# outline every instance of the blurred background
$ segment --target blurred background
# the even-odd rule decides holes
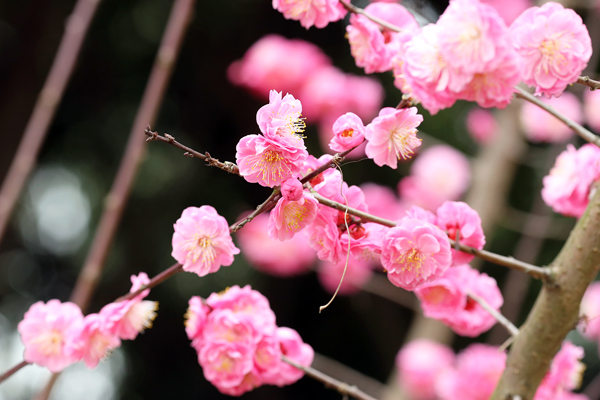
[[[46,139],[36,167],[23,192],[0,247],[0,372],[22,360],[22,347],[15,327],[32,303],[56,298],[67,302],[86,255],[105,200],[120,161],[173,2],[156,0],[105,0],[100,3],[71,80]],[[268,298],[280,324],[297,330],[319,355],[315,366],[341,379],[361,379],[349,382],[381,395],[382,385],[395,382],[394,360],[420,310],[412,295],[390,285],[380,267],[364,289],[338,299],[320,315],[317,309],[331,297],[311,270],[294,277],[279,277],[259,271],[241,254],[232,265],[204,278],[183,272],[152,290],[149,298],[160,303],[154,326],[134,341],[127,341],[95,370],[88,370],[80,363],[67,369],[56,382],[53,399],[177,399],[225,399],[204,377],[184,331],[183,318],[191,295],[206,296],[229,286],[249,284]],[[256,112],[267,100],[231,83],[226,72],[231,63],[242,58],[248,48],[267,34],[302,39],[320,47],[336,67],[348,74],[365,75],[354,63],[345,34],[347,20],[309,31],[274,10],[269,0],[198,1],[175,70],[153,130],[173,135],[179,142],[223,160],[235,161],[235,145],[242,136],[259,132],[255,120]],[[462,102],[434,116],[423,110],[423,149],[445,143],[460,151],[470,163],[470,189],[461,196],[482,213],[490,250],[544,266],[556,256],[576,220],[556,215],[540,200],[541,182],[568,141],[581,146],[580,139],[567,135],[553,144],[527,140],[521,131],[518,102],[493,116],[497,124],[484,139],[468,132],[466,121],[473,105]],[[181,151],[160,142],[147,143],[145,157],[107,259],[100,286],[93,297],[90,313],[130,290],[129,276],[143,271],[152,277],[174,263],[170,255],[172,226],[186,206],[212,205],[231,223],[263,201],[271,191],[205,165],[200,160],[183,157]],[[0,178],[5,175],[50,67],[74,1],[0,0]],[[539,283],[496,266],[483,264],[482,270],[497,279],[507,302],[505,313],[518,325],[522,322],[539,289]],[[377,167],[372,161],[358,159],[343,165],[344,179],[350,184],[376,183],[396,192],[399,180],[411,174],[411,162],[402,163],[397,170]],[[312,396],[337,400],[341,395],[306,377],[294,385],[283,388],[264,386],[244,395],[248,399],[304,399]],[[45,385],[50,374],[43,368],[28,366],[0,386],[0,399],[29,399]],[[572,341],[586,348],[584,387],[600,370],[596,345],[572,332]],[[419,15],[418,22],[435,21],[448,2],[417,0],[404,5]],[[384,90],[383,106],[395,107],[403,96],[393,85],[392,73],[372,75]],[[501,344],[507,336],[494,330],[475,339],[450,337],[449,342],[457,351],[475,341]],[[318,157],[325,151],[320,145],[318,127],[307,118],[306,141],[310,153]],[[595,8],[584,3],[575,5],[585,21],[598,21]],[[326,360],[333,359],[370,378],[356,377]],[[584,87],[572,87],[579,105]],[[600,43],[600,38],[590,26],[593,42]],[[589,75],[594,76],[596,61],[591,60]],[[357,6],[366,6],[368,1],[353,1]]]

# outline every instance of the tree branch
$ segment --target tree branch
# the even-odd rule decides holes
[[[592,91],[593,90],[600,89],[600,82],[595,80],[590,79],[588,76],[580,76],[577,81],[577,83],[590,87]]]
[[[504,326],[511,335],[515,338],[519,333],[519,329],[506,318],[498,311],[493,308],[482,298],[473,293],[468,293],[468,297],[475,301],[491,315],[503,326]]]
[[[402,32],[401,28],[390,23],[386,21],[372,15],[360,8],[353,5],[348,1],[344,0],[340,0],[340,2],[349,12],[362,15],[385,28],[397,32]]]

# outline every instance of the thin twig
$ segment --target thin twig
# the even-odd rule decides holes
[[[38,97],[31,116],[27,124],[16,154],[11,163],[10,167],[0,190],[0,241],[1,241],[12,212],[25,183],[35,164],[39,151],[62,98],[73,71],[86,35],[88,31],[100,0],[78,0],[72,13],[67,20],[65,31],[49,73],[44,85]]]
[[[122,296],[115,300],[115,302],[118,302],[131,299],[148,289],[153,288],[178,273],[183,271],[182,264],[177,263],[152,278],[148,284],[142,285],[139,289],[135,291]]]
[[[579,124],[559,112],[548,104],[543,102],[522,88],[516,87],[517,93],[516,91],[515,96],[528,101],[533,104],[534,104],[543,109],[563,122],[585,140],[600,147],[600,137],[594,134]]]
[[[284,355],[281,356],[283,361],[302,371],[307,375],[316,380],[322,382],[325,386],[336,390],[344,396],[351,396],[360,400],[376,400],[375,398],[363,392],[355,386],[337,380],[311,367],[304,366],[297,363],[293,360]]]
[[[15,373],[24,367],[28,365],[29,365],[29,363],[25,361],[21,361],[21,362],[2,374],[0,376],[0,383],[7,379]]]
[[[272,203],[274,203],[276,197],[279,198],[280,193],[279,186],[273,190],[273,191],[269,197],[262,203],[257,207],[255,211],[250,214],[234,224],[230,226],[230,232],[233,233],[237,232],[240,229],[245,226],[248,222],[252,221],[255,217],[264,212],[269,210]]]
[[[587,76],[580,76],[577,81],[577,83],[587,86],[593,91],[593,90],[600,89],[600,81],[593,80],[591,79]]]
[[[349,2],[345,0],[340,0],[340,2],[349,12],[362,15],[385,28],[397,32],[402,32],[401,28],[390,23],[386,21],[372,15],[360,8],[353,5]]]
[[[517,336],[520,330],[506,318],[497,310],[491,307],[484,299],[479,296],[475,294],[470,292],[468,293],[468,297],[475,301],[491,315],[503,326],[505,327],[512,336]]]
[[[523,262],[510,257],[503,256],[484,250],[479,250],[459,243],[460,251],[473,255],[487,261],[503,266],[522,271],[536,278],[543,280],[548,283],[552,283],[552,277],[550,269],[540,267]],[[374,222],[385,226],[392,227],[397,226],[396,222],[375,216],[359,210],[346,206],[342,204],[326,198],[313,191],[313,196],[322,204],[340,211],[348,211],[348,213],[359,217],[365,222]],[[455,240],[449,239],[450,245],[454,247],[456,244]]]

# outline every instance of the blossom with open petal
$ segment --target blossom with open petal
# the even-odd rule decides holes
[[[481,220],[478,213],[467,204],[463,202],[446,201],[437,209],[437,226],[448,234],[449,238],[459,242],[460,243],[481,250],[485,244],[485,236],[482,229]],[[475,256],[452,249],[452,265],[458,265],[470,262]]]
[[[367,156],[372,159],[379,166],[387,165],[396,170],[398,159],[407,159],[413,156],[414,149],[421,145],[421,139],[416,136],[417,128],[423,120],[423,117],[417,113],[417,108],[413,107],[406,109],[398,109],[387,107],[382,109],[377,117],[366,127],[365,136],[368,142],[365,151]]]
[[[323,28],[331,22],[337,21],[341,19],[346,15],[347,11],[338,0],[272,0],[272,4],[273,8],[282,13],[286,19],[299,20],[301,25],[307,29],[314,25],[317,28]]]
[[[329,148],[337,152],[347,151],[360,144],[364,141],[364,136],[365,128],[361,119],[355,114],[349,112],[339,117],[333,124],[333,131],[334,135],[329,144]]]
[[[289,146],[294,148],[305,149],[302,133],[304,132],[306,125],[302,116],[302,105],[300,101],[294,98],[291,94],[287,94],[282,98],[282,92],[271,90],[269,96],[269,104],[265,105],[258,110],[257,115],[257,123],[264,136],[284,146]]]
[[[65,351],[78,359],[82,359],[88,368],[95,368],[101,360],[110,354],[110,352],[121,345],[121,341],[119,337],[106,330],[106,319],[103,315],[97,314],[89,314],[81,321],[76,324],[69,332],[69,338]]]
[[[174,225],[175,230],[172,240],[173,249],[172,255],[178,262],[182,264],[185,271],[192,272],[202,276],[215,272],[222,266],[232,265],[235,254],[239,254],[239,249],[233,244],[227,222],[213,207],[205,205],[199,208],[195,207],[189,207],[184,210],[181,216]]]
[[[274,239],[276,238],[282,241],[290,239],[298,232],[303,229],[315,219],[317,213],[318,203],[316,199],[310,194],[302,190],[302,185],[296,178],[291,178],[284,182],[282,186],[282,196],[270,214],[268,229],[269,236]],[[299,193],[289,190],[291,185],[299,186]]]

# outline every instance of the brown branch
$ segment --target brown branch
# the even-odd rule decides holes
[[[25,361],[21,361],[21,362],[5,372],[0,375],[0,383],[7,379],[15,373],[24,367],[31,364]]]
[[[293,360],[284,355],[281,356],[283,361],[302,371],[307,375],[316,380],[323,383],[327,387],[335,389],[344,396],[350,396],[360,400],[376,400],[375,398],[363,392],[355,386],[339,381],[313,368],[300,365]]]
[[[579,135],[583,139],[600,147],[600,137],[594,134],[579,124],[559,112],[550,105],[541,101],[530,93],[521,88],[516,87],[517,92],[515,94],[516,97],[521,98],[543,109],[560,120]]]
[[[547,282],[552,282],[551,272],[548,268],[544,268],[520,261],[510,257],[503,256],[484,250],[476,249],[462,244],[458,244],[460,251],[473,255],[487,261],[503,266],[522,271],[536,278],[541,279]],[[396,222],[381,218],[347,206],[326,198],[313,191],[313,196],[322,204],[340,211],[346,211],[350,214],[360,217],[365,222],[374,222],[385,226],[392,227],[397,226]],[[449,239],[450,244],[454,247],[458,245],[453,239]]]
[[[270,210],[274,206],[276,202],[279,197],[280,193],[279,186],[273,190],[273,191],[269,197],[262,203],[256,208],[256,210],[244,218],[234,224],[230,226],[230,232],[233,233],[237,232],[238,230],[242,228],[256,217],[264,212]]]
[[[45,83],[38,97],[31,116],[27,124],[21,141],[0,190],[0,242],[7,227],[9,219],[25,183],[35,164],[39,151],[62,98],[73,71],[86,35],[88,31],[100,0],[78,0],[72,13],[69,17],[56,55]]]
[[[587,86],[593,91],[593,90],[600,89],[600,81],[593,80],[591,79],[587,76],[580,76],[577,81],[577,83]]]
[[[178,273],[183,271],[182,264],[177,263],[152,278],[148,284],[142,285],[139,289],[135,291],[122,296],[114,301],[117,302],[128,300],[133,298],[145,290],[153,288]]]
[[[578,222],[561,251],[551,265],[557,286],[544,285],[526,321],[521,327],[507,360],[507,366],[491,399],[496,400],[513,399],[519,397],[523,399],[532,399],[554,356],[559,349],[567,333],[575,327],[579,319],[579,310],[581,299],[588,285],[595,277],[600,267],[600,193],[598,190],[591,200],[584,214]]]
[[[390,23],[384,20],[379,18],[372,15],[360,8],[353,5],[348,1],[344,0],[340,0],[340,2],[349,12],[362,15],[385,28],[397,32],[402,32],[401,28]]]

